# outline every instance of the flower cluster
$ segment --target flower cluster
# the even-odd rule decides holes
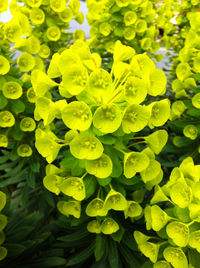
[[[9,6],[13,18],[8,22],[2,25],[1,30],[4,38],[10,42],[15,44],[14,49],[19,50],[23,52],[18,59],[17,63],[21,72],[28,72],[33,70],[34,66],[39,66],[44,68],[43,63],[55,52],[66,45],[72,38],[73,40],[72,34],[67,31],[69,27],[69,22],[74,18],[78,23],[82,24],[84,20],[84,16],[82,12],[79,11],[80,7],[80,3],[79,0],[71,0],[68,4],[66,0],[49,0],[45,1],[40,0],[36,1],[31,0],[25,1],[21,1],[24,6],[18,5],[17,0],[12,0]],[[79,38],[84,39],[85,37],[84,32],[79,30],[74,33],[74,38]]]
[[[200,252],[199,244],[200,230],[199,232],[200,224],[199,214],[200,208],[200,201],[199,194],[200,180],[199,165],[195,165],[191,157],[188,157],[183,161],[179,167],[175,167],[172,171],[168,181],[163,186],[156,185],[153,197],[150,201],[151,205],[147,205],[144,210],[144,214],[146,222],[146,230],[148,231],[152,229],[157,235],[156,237],[151,235],[149,236],[137,231],[134,232],[135,239],[141,252],[154,263],[153,268],[171,267],[170,264],[175,268],[181,267],[186,268],[191,266],[190,259],[187,259],[187,255],[190,255],[191,248]]]
[[[1,246],[4,242],[5,240],[5,235],[3,231],[4,227],[5,228],[7,224],[7,217],[5,215],[1,214],[0,215],[0,261],[1,261],[6,257],[7,253],[7,249],[5,247]],[[6,194],[1,191],[0,192],[0,210],[1,212],[4,207],[5,207],[6,203]]]
[[[133,47],[137,53],[141,53],[146,51],[154,54],[159,48],[159,43],[155,41],[159,33],[158,29],[155,24],[156,16],[156,7],[153,1],[149,1],[147,0],[143,1],[139,0],[134,1],[124,0],[126,1],[118,0],[114,1],[110,0],[97,1],[93,0],[87,0],[88,11],[87,18],[88,22],[91,27],[90,33],[91,39],[89,43],[91,49],[94,50],[113,52],[114,44],[116,40],[120,40],[124,44]]]
[[[145,54],[136,55],[133,48],[123,45],[117,40],[114,49],[114,62],[110,73],[101,68],[101,57],[95,53],[91,54],[88,45],[83,41],[79,40],[68,49],[66,49],[60,54],[54,54],[46,74],[38,70],[32,72],[31,79],[36,98],[34,115],[36,120],[40,122],[36,131],[36,141],[35,145],[39,153],[47,160],[46,175],[43,181],[45,187],[50,191],[61,197],[57,205],[59,211],[66,216],[71,215],[78,219],[84,212],[88,217],[95,217],[88,224],[88,231],[94,233],[112,234],[120,229],[119,224],[114,218],[114,211],[123,211],[125,218],[136,218],[142,215],[142,208],[138,201],[131,197],[132,187],[136,183],[150,190],[163,179],[163,172],[160,164],[155,158],[166,144],[168,137],[167,130],[161,129],[143,137],[137,136],[145,128],[162,127],[168,119],[170,114],[170,104],[168,99],[158,100],[147,102],[147,95],[156,97],[165,93],[166,87],[166,78],[163,71],[156,69],[154,62]],[[54,91],[56,86],[61,98],[55,102],[52,98],[52,87]],[[51,78],[62,78],[60,84],[55,83]],[[63,131],[56,135],[57,124]],[[59,166],[52,164],[55,159]]]

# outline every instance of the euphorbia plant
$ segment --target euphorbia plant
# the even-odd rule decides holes
[[[144,210],[144,214],[146,222],[147,235],[137,231],[134,232],[134,236],[142,253],[154,263],[153,268],[171,267],[171,264],[174,268],[185,267],[194,267],[196,250],[199,252],[199,215],[200,208],[199,197],[199,165],[195,165],[191,157],[188,157],[182,162],[180,166],[173,169],[168,180],[163,186],[156,185],[155,188],[154,194],[150,202],[151,205],[147,205]],[[148,233],[152,229],[154,233],[153,235],[152,231],[148,237]]]
[[[160,46],[157,40],[159,32],[155,24],[157,12],[155,2],[146,0],[144,1],[139,0],[133,1],[107,0],[103,1],[87,0],[88,11],[87,18],[88,22],[91,27],[90,32],[91,39],[88,41],[91,49],[95,51],[103,53],[103,52],[107,51],[112,53],[116,40],[120,40],[125,45],[133,47],[137,53],[148,52],[152,55],[158,50]],[[161,55],[156,56],[158,60]]]
[[[170,116],[170,104],[168,99],[148,101],[147,95],[155,97],[165,94],[166,86],[166,78],[163,71],[156,69],[154,62],[145,54],[136,55],[133,48],[122,45],[120,41],[116,42],[113,56],[114,62],[110,73],[101,68],[101,59],[97,53],[92,54],[84,41],[78,41],[60,54],[53,55],[47,74],[37,70],[33,71],[31,75],[32,86],[36,96],[35,119],[40,122],[36,131],[36,147],[39,152],[49,163],[46,167],[46,175],[43,181],[45,187],[50,191],[61,197],[57,205],[59,211],[64,215],[78,218],[87,216],[92,219],[88,224],[88,231],[94,233],[112,234],[124,228],[116,219],[116,215],[123,213],[125,218],[136,219],[142,216],[142,207],[139,203],[143,200],[136,195],[149,190],[162,180],[163,172],[160,164],[155,158],[166,144],[168,136],[167,131],[163,129],[157,129],[151,134],[142,135],[142,131],[146,128],[154,129],[163,126]],[[52,94],[58,87],[59,100],[52,99]],[[52,78],[60,79],[60,83],[53,82]]]
[[[3,231],[4,227],[5,228],[7,224],[7,217],[5,215],[1,214],[0,215],[0,246],[1,244],[0,249],[0,261],[1,261],[6,257],[7,253],[7,249],[1,245],[4,243],[5,239],[5,235]],[[0,210],[1,212],[4,207],[5,207],[6,203],[6,194],[1,191],[0,192]]]

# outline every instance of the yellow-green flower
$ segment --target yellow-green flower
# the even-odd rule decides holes
[[[43,23],[45,19],[45,15],[42,9],[38,8],[33,8],[30,13],[30,18],[33,25],[39,25]]]
[[[4,96],[9,99],[17,99],[21,97],[23,93],[23,91],[21,85],[19,83],[12,81],[4,83],[2,91]]]
[[[53,11],[58,12],[63,12],[65,10],[66,6],[66,0],[50,0],[50,6]]]
[[[8,139],[6,135],[0,134],[0,147],[2,147],[6,148],[8,145]]]
[[[39,55],[41,58],[45,58],[45,59],[49,57],[50,53],[50,48],[46,45],[44,44],[40,46]]]
[[[34,67],[35,65],[35,61],[34,57],[30,54],[26,52],[22,53],[18,58],[17,63],[19,67],[19,69],[23,72],[27,72],[31,71]]]
[[[8,7],[8,0],[1,0],[0,3],[0,13],[3,12],[7,11]]]
[[[26,5],[27,3],[30,7],[34,8],[35,6],[35,8],[40,6],[42,4],[42,0],[26,0]]]
[[[50,41],[54,41],[55,42],[59,40],[61,36],[61,33],[60,29],[56,26],[50,26],[47,30],[47,37]]]
[[[12,113],[8,111],[3,111],[1,112],[0,113],[0,127],[4,127],[2,128],[8,127],[12,127],[15,123],[15,119]]]
[[[0,75],[4,75],[8,73],[10,69],[10,65],[9,62],[4,56],[0,55]]]
[[[17,149],[17,154],[22,157],[28,157],[32,155],[32,151],[31,147],[27,144],[21,144]]]
[[[26,117],[22,119],[20,123],[20,127],[22,131],[26,132],[30,132],[34,130],[36,126],[36,124],[34,120],[30,117]]]

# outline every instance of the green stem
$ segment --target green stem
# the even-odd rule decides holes
[[[114,190],[111,184],[109,182],[109,186],[111,190]]]
[[[98,198],[100,198],[101,186],[100,186],[98,190],[97,197]]]
[[[168,244],[168,241],[164,241],[164,242],[157,244],[160,246],[167,244]]]
[[[141,141],[128,145],[128,148],[138,144],[147,143],[144,141]]]
[[[117,147],[113,146],[113,148],[124,154],[126,154],[126,152],[125,152],[121,149]]]
[[[82,175],[81,179],[83,180],[84,178],[88,173],[86,172]]]
[[[191,223],[186,224],[188,227],[194,223],[196,222],[194,221],[189,222]]]
[[[137,139],[145,139],[145,137],[133,137],[129,139],[131,140],[134,139],[132,140]]]

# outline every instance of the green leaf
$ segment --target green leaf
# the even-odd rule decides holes
[[[118,253],[117,244],[113,241],[110,238],[109,243],[109,247],[108,258],[110,266],[110,267],[114,267],[118,268],[119,266],[119,257]]]
[[[85,198],[87,199],[94,194],[94,193],[96,189],[97,185],[96,178],[95,180],[94,176],[88,175],[84,178],[85,190],[85,194],[86,194]]]
[[[120,229],[116,232],[112,234],[111,235],[112,239],[115,241],[120,243],[123,237],[125,230],[124,228],[120,226]]]
[[[88,231],[84,229],[85,230],[81,229],[77,231],[72,233],[72,234],[67,235],[63,236],[57,238],[57,240],[66,242],[77,241],[83,238],[86,238],[88,234]]]
[[[64,258],[58,257],[46,257],[44,258],[39,259],[36,261],[32,263],[34,263],[38,266],[36,267],[41,267],[48,268],[57,266],[60,267],[61,265],[65,265],[66,264],[66,260]]]
[[[94,251],[95,246],[95,242],[92,242],[89,247],[88,247],[77,254],[73,256],[67,261],[67,266],[66,264],[67,268],[69,266],[75,265],[81,263],[82,263],[92,255]]]
[[[23,253],[26,249],[26,247],[20,244],[10,243],[5,243],[4,245],[7,249],[9,253],[9,257],[13,257],[18,256]]]
[[[113,179],[110,177],[106,177],[108,178],[102,179],[96,178],[97,181],[99,185],[104,186],[108,185],[111,181]]]
[[[25,106],[23,102],[19,100],[12,100],[11,102],[10,100],[11,106],[11,111],[17,114],[24,112],[25,108]]]
[[[95,250],[94,249],[95,260],[98,261],[102,258],[105,252],[106,243],[105,236],[101,234],[97,235],[96,234]]]
[[[27,179],[27,183],[30,188],[34,189],[35,188],[36,180],[35,182],[36,177],[35,179],[35,173],[31,171],[28,173]]]

